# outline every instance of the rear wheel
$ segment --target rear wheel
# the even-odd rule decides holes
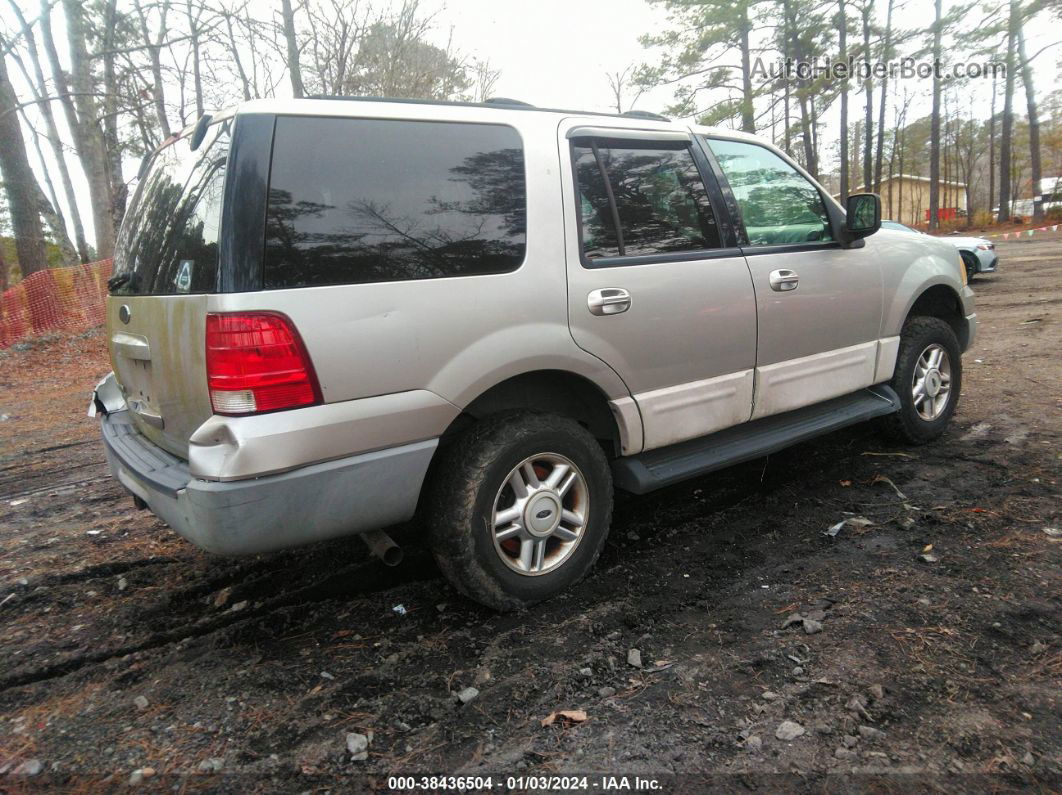
[[[458,591],[499,611],[529,605],[556,595],[583,577],[596,560],[607,536],[612,511],[612,482],[608,462],[598,442],[581,425],[563,416],[523,413],[488,418],[470,429],[443,454],[434,472],[431,486],[430,519],[432,550],[442,572]]]
[[[934,317],[915,317],[908,321],[903,330],[893,379],[890,384],[899,397],[901,405],[899,411],[885,418],[886,428],[890,435],[902,441],[914,444],[922,444],[936,439],[943,433],[955,410],[960,395],[962,372],[961,354],[955,333],[944,320]]]

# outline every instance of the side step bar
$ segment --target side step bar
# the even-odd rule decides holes
[[[635,494],[643,494],[697,476],[735,464],[758,458],[837,429],[893,413],[900,408],[899,398],[888,385],[879,385],[811,406],[749,422],[702,437],[613,461],[612,468],[615,486]]]

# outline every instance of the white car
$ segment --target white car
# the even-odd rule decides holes
[[[940,238],[955,246],[960,252],[967,274],[967,279],[972,279],[975,275],[996,272],[998,264],[998,255],[992,242],[984,238],[956,236],[947,236]],[[921,234],[925,234],[893,220],[884,220],[880,223],[882,228]]]

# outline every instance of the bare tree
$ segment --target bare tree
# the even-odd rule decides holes
[[[164,139],[172,134],[167,112],[165,98],[165,90],[162,71],[161,55],[167,32],[167,19],[170,8],[170,0],[162,0],[155,5],[159,13],[158,33],[152,34],[147,12],[141,0],[132,0],[137,14],[142,41],[149,55],[150,60],[151,90],[158,122]]]
[[[865,105],[864,110],[863,169],[863,182],[864,190],[870,190],[872,182],[872,153],[874,120],[873,105],[873,84],[872,73],[868,67],[864,80]],[[860,10],[862,23],[863,45],[863,57],[868,65],[871,61],[871,22],[874,4],[874,0],[864,0]]]
[[[1000,149],[1000,163],[998,221],[1003,224],[1011,219],[1011,187],[1012,143],[1014,122],[1013,113],[1013,102],[1015,83],[1016,50],[1019,26],[1017,0],[1010,0],[1008,8],[1005,90]]]
[[[91,203],[97,256],[108,257],[113,253],[115,230],[112,208],[113,197],[108,166],[102,134],[100,129],[89,55],[86,42],[86,29],[82,5],[76,0],[63,0],[71,61],[70,78],[61,66],[50,24],[52,8],[50,0],[42,0],[39,20],[42,42],[49,61],[58,99],[65,115],[82,169],[87,179]]]
[[[192,0],[186,0],[185,8],[189,31],[196,113],[196,118],[202,117],[204,113],[204,105],[201,66],[200,37],[202,33],[201,23],[206,7],[203,3]]]
[[[840,201],[844,204],[849,194],[848,129],[848,81],[847,74],[842,82],[840,97],[839,148],[840,172]],[[847,25],[846,0],[838,0],[838,11],[836,22],[839,32],[839,58],[842,63],[846,63],[848,59],[847,42]]]
[[[363,40],[373,21],[369,7],[355,0],[323,0],[320,6],[307,8],[306,16],[308,32],[305,48],[308,53],[308,80],[318,94],[337,95],[348,91],[358,72]]]
[[[940,187],[940,129],[941,83],[939,74],[934,69],[931,119],[929,209],[929,230],[935,230],[939,227]],[[941,0],[935,0],[935,19],[933,27],[933,60],[935,66],[940,63],[942,47],[942,35],[943,25]]]
[[[0,139],[5,143],[0,148],[0,173],[2,177],[13,229],[19,266],[24,277],[47,267],[45,242],[34,185],[39,190],[27,153],[17,111],[19,104],[9,78],[4,57],[0,59]]]
[[[645,91],[645,86],[635,81],[635,64],[630,64],[621,71],[606,73],[614,101],[614,106],[617,113],[621,114],[633,108]],[[625,94],[634,88],[633,98],[625,102]]]
[[[888,82],[888,71],[886,70],[881,79],[880,93],[878,111],[878,121],[877,142],[874,163],[874,192],[880,192],[885,131],[885,118]],[[888,0],[886,24],[881,52],[881,58],[884,63],[889,63],[892,56],[892,22],[894,6],[894,0]]]
[[[48,86],[38,51],[36,39],[32,29],[15,0],[9,0],[9,4],[20,26],[22,37],[33,71],[32,77],[27,73],[19,59],[19,65],[23,71],[26,84],[30,90],[36,105],[45,124],[46,135],[59,176],[74,231],[78,256],[81,262],[89,262],[88,246],[83,225],[61,139],[51,102],[47,101],[48,93]]]
[[[473,60],[472,70],[473,92],[473,102],[483,102],[493,96],[496,85],[501,75],[500,71],[492,66],[489,59],[481,60]]]
[[[287,67],[289,71],[293,96],[298,98],[305,96],[305,91],[302,77],[300,61],[300,53],[297,41],[294,20],[294,14],[290,0],[282,0],[282,15],[287,57]]]
[[[30,139],[33,143],[39,168],[34,170],[34,178],[29,187],[33,194],[39,213],[62,257],[63,261],[72,263],[78,260],[78,255],[69,236],[64,215],[40,143],[41,136],[26,117],[25,108],[20,108],[19,112],[24,128],[31,131]],[[47,194],[41,187],[35,175],[39,173],[42,177],[47,188]]]
[[[1031,64],[1026,49],[1023,24],[1020,20],[1017,31],[1018,39],[1018,53],[1027,107],[1031,177],[1033,204],[1033,223],[1042,221],[1044,217],[1041,180],[1042,174],[1040,144],[1040,124]]]

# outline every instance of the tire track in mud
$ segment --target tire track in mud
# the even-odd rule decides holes
[[[324,578],[274,596],[237,612],[227,611],[168,629],[156,630],[141,641],[77,655],[49,665],[0,677],[0,694],[12,688],[58,678],[91,666],[188,640],[200,638],[243,624],[250,625],[286,608],[315,605],[339,597],[364,597],[415,581],[426,567],[406,572],[407,577],[400,579],[395,576],[395,569],[385,568],[373,559],[348,565]],[[141,621],[156,611],[170,615],[177,608],[196,605],[202,598],[225,587],[239,588],[237,600],[250,603],[263,594],[271,592],[273,586],[286,575],[286,569],[276,566],[276,561],[259,561],[248,567],[196,583],[180,592],[170,593],[163,602],[144,608],[137,617]],[[144,561],[127,564],[105,564],[93,567],[90,573],[76,572],[63,578],[65,584],[89,581],[94,577],[109,577],[156,561]],[[248,582],[246,578],[248,572],[265,569],[266,575]],[[160,559],[157,563],[180,564],[180,559]],[[12,608],[26,602],[11,603]],[[431,577],[439,576],[434,572],[428,572]]]

